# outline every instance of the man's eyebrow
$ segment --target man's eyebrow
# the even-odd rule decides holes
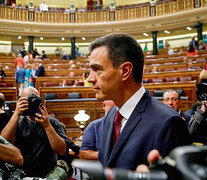
[[[103,67],[101,65],[97,64],[91,64],[90,67],[93,68],[98,68],[103,69]]]

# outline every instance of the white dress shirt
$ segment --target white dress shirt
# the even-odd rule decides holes
[[[121,122],[121,128],[120,132],[122,131],[127,121],[131,115],[134,109],[144,94],[146,90],[145,90],[144,86],[141,86],[141,88],[126,102],[119,110],[120,114],[124,117],[123,118]]]

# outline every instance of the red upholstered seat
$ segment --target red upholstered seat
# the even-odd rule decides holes
[[[166,80],[166,82],[172,82],[177,81],[177,78],[175,77],[167,77]]]
[[[192,77],[180,77],[180,81],[191,81],[192,79]]]
[[[44,87],[46,87],[54,86],[54,83],[52,82],[44,82],[43,86],[44,84]]]
[[[0,82],[0,87],[6,87],[6,83],[4,83]]]
[[[156,83],[161,82],[163,82],[163,79],[159,78],[156,78],[152,79],[152,82]]]

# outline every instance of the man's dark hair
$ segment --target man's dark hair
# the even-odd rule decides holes
[[[1,92],[0,95],[0,108],[4,106],[5,104],[5,98],[3,94]]]
[[[135,82],[139,82],[142,81],[143,72],[144,60],[144,55],[141,47],[135,38],[127,34],[122,33],[120,34],[109,34],[103,37],[101,37],[92,42],[89,47],[89,51],[90,53],[95,49],[99,47],[104,46],[107,48],[108,52],[108,57],[112,62],[114,68],[118,67],[125,62],[131,62],[133,66],[133,75]]]

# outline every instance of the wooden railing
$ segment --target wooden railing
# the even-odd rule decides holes
[[[151,16],[150,7],[150,3],[140,6],[134,6],[126,8],[116,8],[114,16],[116,21],[129,20],[131,20],[141,18],[146,18]],[[169,1],[165,3],[157,3],[155,7],[156,7],[156,11],[155,16],[159,16],[178,12],[191,9],[194,9],[194,0],[177,0],[175,1]],[[78,12],[80,11],[75,12],[74,21],[77,23],[84,23],[89,22],[87,23],[100,22],[105,22],[110,20],[110,10],[108,9],[109,10],[105,10],[93,12]],[[34,21],[36,22],[59,23],[70,23],[71,19],[70,14],[65,14],[64,11],[58,11],[54,12],[34,12]],[[21,21],[29,21],[29,13],[28,9],[23,9],[6,7],[2,6],[1,8],[0,6],[0,17],[1,19],[5,19]],[[201,7],[205,6],[205,0],[201,0]]]

